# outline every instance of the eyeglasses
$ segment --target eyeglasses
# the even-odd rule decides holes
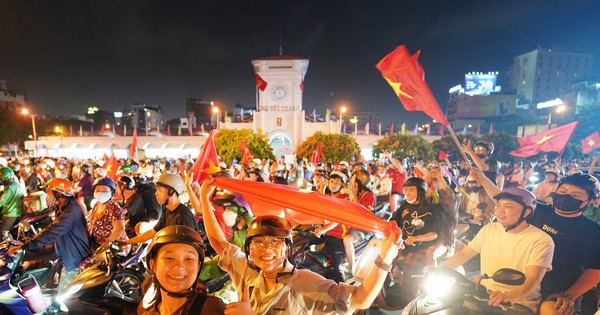
[[[274,237],[255,237],[251,239],[250,243],[258,248],[259,248],[263,249],[268,247],[273,248],[279,248],[284,242],[284,240],[280,238]]]

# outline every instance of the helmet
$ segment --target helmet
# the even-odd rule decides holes
[[[288,244],[288,248],[291,248],[292,232],[291,226],[289,224],[286,220],[280,217],[271,215],[265,215],[267,216],[256,217],[249,225],[246,233],[245,252],[249,254],[249,249],[250,241],[253,237],[258,236],[272,236],[280,238],[284,238]]]
[[[534,211],[537,203],[535,195],[528,190],[516,187],[510,187],[502,190],[502,192],[493,197],[497,200],[504,198],[512,200],[520,204],[525,208],[530,208]]]
[[[182,178],[177,174],[164,173],[159,176],[156,181],[156,184],[162,186],[172,189],[179,195],[180,195],[184,192],[185,188],[184,182]]]
[[[323,169],[319,169],[315,171],[313,177],[316,176],[320,176],[324,177],[328,179],[329,178],[329,174],[324,170]]]
[[[10,162],[8,165],[8,167],[12,169],[14,173],[15,172],[16,173],[20,171],[20,167],[21,167],[20,163],[16,162]]]
[[[49,169],[54,169],[56,165],[55,161],[51,159],[45,159],[44,162]]]
[[[120,166],[118,170],[123,173],[129,173],[129,174],[133,173],[133,169],[131,165],[123,165],[121,166]]]
[[[147,184],[147,177],[144,175],[138,174],[140,175],[135,175],[133,178],[136,184],[140,185],[144,185]]]
[[[343,172],[339,171],[335,170],[337,171],[332,171],[329,176],[329,178],[338,178],[342,180],[343,184],[345,184],[347,183],[348,175]]]
[[[251,211],[250,212],[250,207],[246,200],[240,195],[228,192],[228,193],[221,194],[214,198],[212,201],[215,205],[223,207],[225,209],[230,210],[236,213],[241,217],[248,223],[252,221],[253,215]]]
[[[180,225],[172,225],[164,228],[155,234],[147,250],[147,257],[146,257],[148,265],[149,265],[151,259],[155,258],[158,251],[163,245],[174,243],[180,243],[189,245],[193,247],[198,251],[200,264],[204,261],[205,252],[206,248],[198,232],[188,226]],[[202,269],[200,265],[200,270]]]
[[[545,170],[545,174],[549,174],[547,173],[553,174],[557,176],[558,176],[559,173],[557,169],[553,168],[548,168]]]
[[[475,146],[481,146],[485,147],[489,151],[489,155],[493,154],[495,147],[493,143],[485,140],[479,140],[476,144],[475,142]]]
[[[587,191],[588,196],[588,200],[594,199],[598,197],[600,193],[600,183],[597,178],[592,175],[588,174],[581,173],[577,173],[565,177],[560,180],[559,185],[559,189],[562,184],[570,184],[579,187]]]
[[[2,157],[0,157],[0,166],[5,167],[7,167],[8,163],[8,160],[6,158]]]
[[[87,164],[83,164],[80,166],[80,170],[85,173],[89,175],[92,175],[92,170],[91,166],[90,166]]]
[[[403,187],[413,187],[413,186],[421,189],[424,191],[428,190],[427,189],[427,184],[424,179],[417,177],[410,177],[404,182]]]
[[[95,191],[96,186],[102,185],[103,186],[108,186],[111,190],[113,194],[113,196],[116,190],[116,186],[115,182],[111,179],[107,177],[100,177],[102,178],[97,178],[94,182],[92,187]]]
[[[356,179],[360,182],[363,187],[365,187],[369,188],[371,183],[371,174],[365,170],[361,169],[362,170],[355,171],[354,174]]]
[[[61,178],[54,178],[52,179],[46,183],[46,187],[52,191],[59,193],[65,196],[70,197],[74,195],[75,194],[75,190],[73,184],[69,181],[65,179]]]
[[[129,176],[123,175],[125,176],[121,176],[117,182],[118,183],[122,184],[126,190],[133,190],[135,187],[136,182],[135,181],[131,176]]]
[[[367,166],[366,163],[361,161],[362,162],[357,162],[352,165],[353,168],[357,166],[359,167],[363,170],[367,170]]]
[[[4,181],[6,181],[10,180],[14,177],[14,173],[12,169],[7,167],[4,167],[0,168],[0,179]]]
[[[212,177],[216,177],[233,178],[233,176],[228,171],[222,170],[214,173],[212,173]]]

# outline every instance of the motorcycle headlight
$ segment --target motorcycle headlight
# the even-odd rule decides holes
[[[431,296],[440,298],[446,295],[455,282],[454,278],[440,276],[435,274],[433,274],[427,278],[424,287],[425,292]]]
[[[63,293],[58,296],[57,295],[56,301],[60,303],[64,303],[65,300],[72,295],[77,292],[83,287],[84,283],[79,283],[74,285],[69,288]]]

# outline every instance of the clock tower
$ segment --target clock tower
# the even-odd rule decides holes
[[[276,56],[252,60],[255,73],[267,83],[263,91],[257,89],[257,109],[254,115],[254,130],[260,129],[267,133],[272,147],[277,155],[294,153],[297,145],[303,140],[305,115],[302,105],[304,78],[310,61],[306,57]]]

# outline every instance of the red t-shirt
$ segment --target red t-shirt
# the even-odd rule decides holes
[[[374,208],[376,200],[374,193],[368,191],[364,191],[359,197],[358,199],[358,203],[370,210]]]
[[[387,173],[392,181],[391,189],[392,193],[395,193],[404,194],[403,190],[403,186],[406,180],[407,175],[406,171],[401,173],[397,170],[393,168],[388,168]]]

